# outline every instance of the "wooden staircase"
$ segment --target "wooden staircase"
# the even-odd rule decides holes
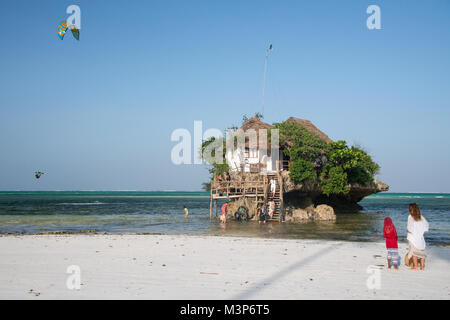
[[[277,167],[276,173],[276,177],[272,176],[273,177],[267,177],[267,184],[266,186],[269,190],[266,189],[265,198],[265,202],[267,213],[269,208],[267,204],[271,201],[274,201],[275,205],[274,214],[273,212],[272,218],[269,218],[268,221],[284,222],[284,214],[283,185],[283,181],[281,173],[283,169],[283,161],[277,161],[276,165]],[[270,190],[270,180],[275,178],[276,185],[275,192],[273,196]]]
[[[281,222],[281,217],[282,217],[281,213],[282,197],[280,191],[281,193],[280,183],[275,178],[276,184],[276,189],[274,194],[272,198],[272,193],[270,192],[270,188],[269,190],[267,198],[267,212],[269,212],[269,207],[268,203],[273,200],[275,204],[274,214],[273,212],[272,218],[269,218],[268,221],[272,221]],[[269,185],[270,183],[270,177],[269,179]]]

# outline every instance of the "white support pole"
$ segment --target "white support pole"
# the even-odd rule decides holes
[[[263,87],[262,94],[262,115],[264,118],[264,103],[265,91],[267,72],[267,68],[269,51],[273,50],[272,45],[271,43],[270,45],[266,50],[265,56],[264,73]]]

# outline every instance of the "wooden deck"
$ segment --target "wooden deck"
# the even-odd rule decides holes
[[[258,208],[265,207],[265,212],[268,213],[267,203],[270,201],[275,201],[275,209],[272,218],[268,219],[268,221],[283,221],[284,216],[283,203],[283,183],[280,172],[287,169],[290,164],[286,161],[277,161],[277,169],[275,174],[261,175],[259,174],[251,175],[250,180],[228,181],[211,181],[210,206],[210,218],[213,218],[213,204],[214,206],[215,216],[217,216],[217,200],[222,199],[233,200],[241,198],[256,198],[257,206]],[[270,179],[275,179],[276,183],[276,190],[274,194],[271,194],[269,187]]]

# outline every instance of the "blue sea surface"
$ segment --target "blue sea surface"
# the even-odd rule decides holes
[[[425,234],[427,243],[438,245],[450,245],[450,194],[396,193],[383,193],[370,196],[360,202],[364,209],[359,213],[337,214],[337,222],[310,222],[298,224],[288,223],[277,223],[259,224],[255,222],[237,222],[231,221],[225,225],[220,224],[217,219],[209,220],[209,194],[204,192],[9,192],[2,191],[0,195],[0,234],[17,233],[24,234],[56,232],[139,233],[162,234],[202,234],[275,238],[306,239],[328,239],[358,241],[374,241],[382,239],[382,232],[384,217],[392,217],[399,236],[399,241],[405,241],[409,202],[415,202],[420,206],[422,213],[430,223],[430,231]],[[188,207],[190,214],[187,222],[184,217],[183,205]]]

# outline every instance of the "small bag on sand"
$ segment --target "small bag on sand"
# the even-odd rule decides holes
[[[408,253],[406,253],[405,258],[405,266],[409,267],[411,262],[412,265],[412,257],[410,260],[408,257]]]
[[[411,259],[408,259],[408,253],[406,253],[405,258],[405,266],[410,267],[412,268],[413,266],[413,260],[412,256]],[[422,261],[422,259],[418,259],[418,267],[421,267]]]

